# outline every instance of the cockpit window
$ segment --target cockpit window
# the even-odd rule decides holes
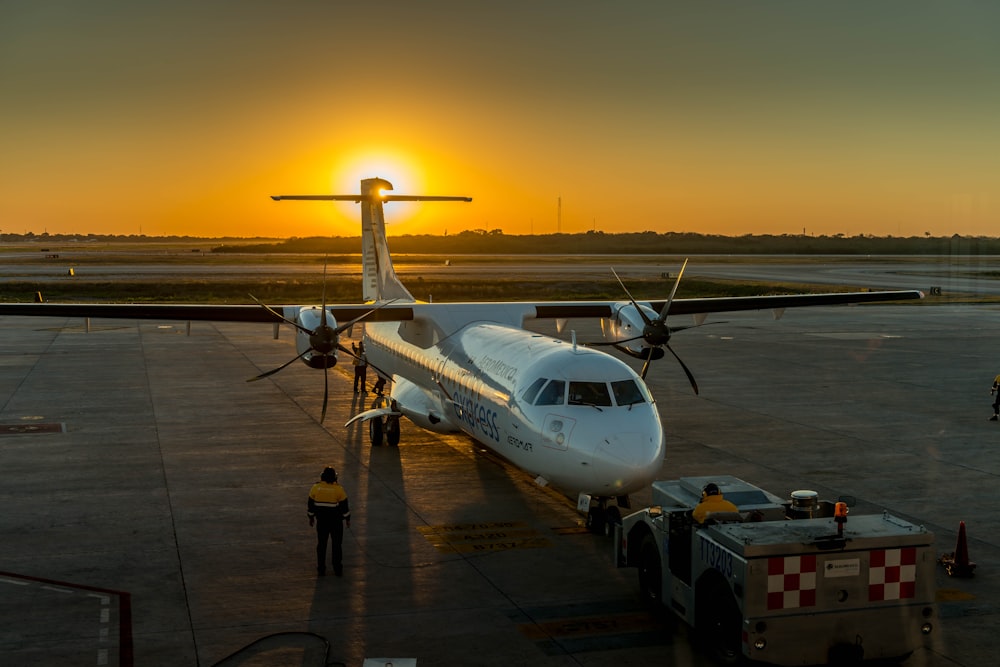
[[[603,382],[570,382],[569,387],[569,405],[612,406],[607,384]]]
[[[535,403],[537,405],[560,405],[564,403],[565,386],[565,382],[561,380],[552,380],[547,384],[538,397]]]
[[[645,402],[644,396],[634,380],[630,380],[615,381],[611,382],[611,386],[615,399],[616,404],[620,406],[626,406]]]
[[[547,382],[547,378],[538,378],[523,392],[522,397],[525,403],[532,404],[543,385]]]

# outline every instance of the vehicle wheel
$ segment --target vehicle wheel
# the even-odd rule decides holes
[[[697,630],[706,648],[720,664],[729,665],[743,664],[741,616],[738,606],[727,584],[722,581],[711,582],[709,589],[704,596],[699,596],[697,611]]]
[[[598,534],[604,534],[606,519],[606,512],[604,508],[598,505],[589,508],[586,519],[586,527],[591,533]]]
[[[651,604],[657,604],[661,602],[662,596],[662,583],[661,560],[656,540],[651,534],[647,533],[641,541],[639,549],[638,572],[640,592],[643,600]]]
[[[401,434],[400,421],[398,418],[391,417],[386,419],[384,430],[386,440],[388,445],[393,447],[398,446]]]
[[[616,506],[611,506],[606,509],[606,514],[603,529],[603,533],[605,537],[611,537],[614,533],[615,525],[621,525],[622,519],[620,509]]]
[[[369,429],[370,441],[372,446],[381,446],[383,442],[383,424],[381,418],[374,418],[369,420]]]

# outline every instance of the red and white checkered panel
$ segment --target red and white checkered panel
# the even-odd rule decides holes
[[[898,549],[876,550],[870,551],[869,578],[869,601],[884,601],[914,598],[916,593],[916,565],[917,553],[916,546]]]
[[[768,559],[768,579],[767,606],[768,610],[790,609],[816,606],[817,564],[815,555],[804,555],[802,556],[779,557]]]

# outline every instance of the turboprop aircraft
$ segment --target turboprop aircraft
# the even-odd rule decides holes
[[[626,298],[618,301],[424,303],[416,300],[395,274],[386,236],[383,204],[396,201],[472,201],[468,198],[394,195],[388,180],[363,179],[359,195],[278,195],[273,200],[349,201],[361,204],[362,236],[363,303],[295,306],[134,304],[0,304],[0,315],[32,315],[261,322],[284,322],[296,328],[296,357],[282,366],[258,375],[254,380],[270,376],[298,360],[325,372],[337,363],[339,352],[354,356],[339,340],[344,331],[362,324],[367,359],[373,369],[392,383],[388,396],[347,422],[368,421],[371,444],[400,443],[400,416],[429,431],[464,434],[536,478],[536,482],[575,496],[591,530],[604,531],[621,517],[619,507],[628,507],[628,495],[650,484],[661,470],[666,442],[657,405],[644,380],[651,362],[671,351],[697,393],[694,376],[669,345],[671,334],[684,327],[668,327],[667,315],[689,314],[699,318],[714,312],[795,307],[922,298],[919,291],[899,291],[726,298],[674,299],[681,276],[666,300],[637,302],[621,284]],[[595,346],[538,333],[525,327],[534,320],[555,320],[560,331],[571,318],[600,319],[605,344],[644,361],[641,372]],[[325,383],[322,419],[325,415],[328,387]]]

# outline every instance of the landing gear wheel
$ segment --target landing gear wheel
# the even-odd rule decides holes
[[[647,533],[640,542],[638,570],[640,592],[644,601],[655,608],[660,602],[662,595],[662,585],[661,560],[655,538]]]
[[[605,514],[606,514],[603,529],[603,533],[605,537],[610,537],[614,534],[615,526],[620,526],[622,523],[622,519],[620,509],[616,506],[607,507]]]
[[[587,514],[586,521],[586,527],[591,533],[598,534],[604,534],[606,522],[606,509],[598,505],[590,507]]]
[[[383,442],[383,424],[381,418],[376,417],[368,421],[369,427],[370,442],[372,446],[381,446]]]
[[[706,648],[719,663],[725,665],[738,665],[744,663],[741,642],[741,613],[726,582],[716,581],[698,604],[699,616],[697,623],[698,633]]]
[[[394,447],[398,446],[400,439],[401,430],[400,427],[400,420],[396,417],[390,417],[386,419],[384,428],[385,436],[388,445]]]

